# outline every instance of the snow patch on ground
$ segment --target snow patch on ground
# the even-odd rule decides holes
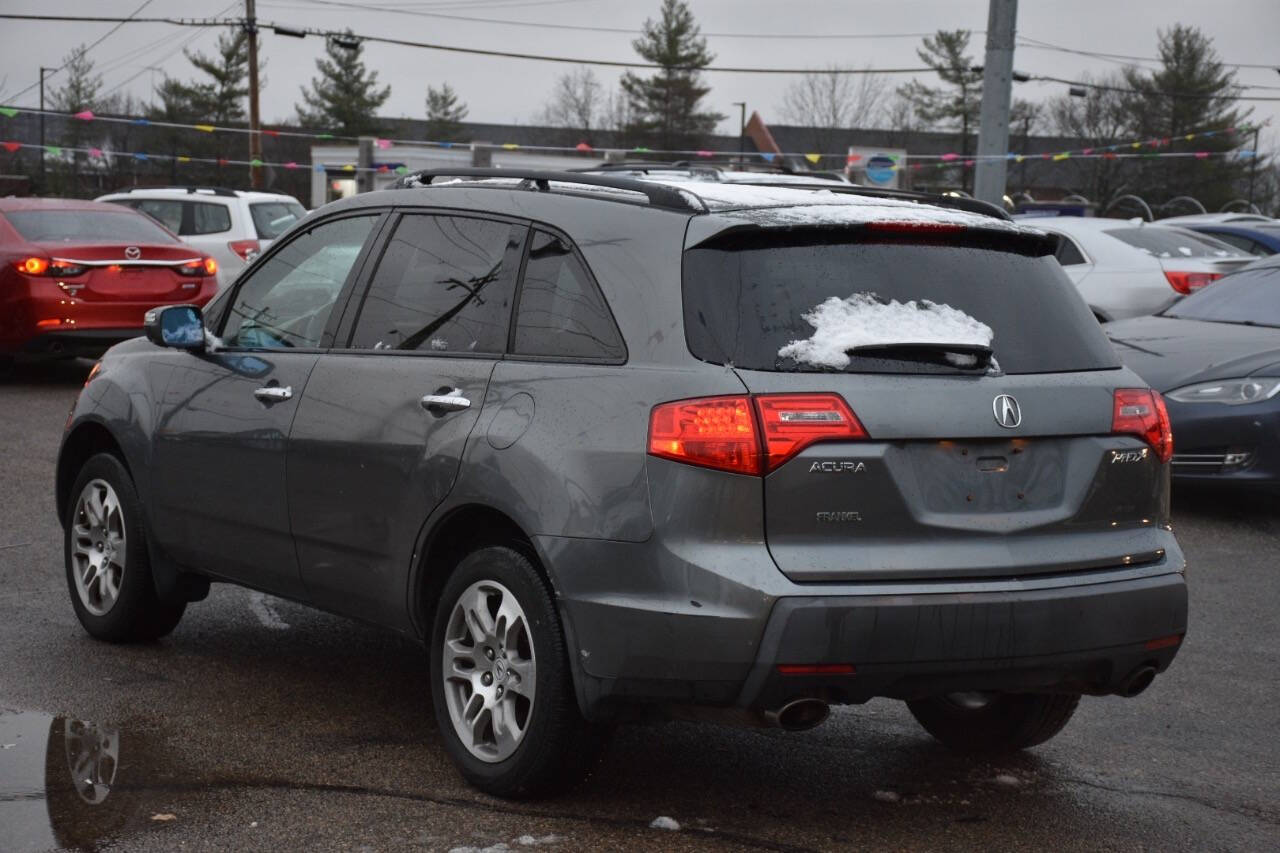
[[[884,303],[873,292],[859,292],[845,298],[831,297],[801,316],[816,330],[810,338],[791,342],[780,349],[779,356],[815,366],[844,369],[851,361],[846,351],[859,347],[893,344],[943,344],[961,346],[990,346],[994,335],[991,328],[956,308],[927,300],[900,302],[894,300]]]
[[[674,831],[679,831],[682,827],[677,821],[670,817],[666,816],[659,816],[650,823],[650,828]]]
[[[1000,774],[995,776],[993,781],[997,784],[1008,787],[1019,787],[1022,785],[1022,781],[1018,778],[1010,774]]]
[[[559,837],[553,834],[541,837],[537,837],[527,834],[516,839],[516,843],[522,846],[537,846],[549,844],[553,844],[559,841]]]
[[[259,592],[248,592],[249,608],[258,619],[263,626],[273,630],[287,630],[291,627],[283,620],[276,609],[272,600],[264,594]]]
[[[878,790],[873,793],[873,798],[877,801],[887,803],[899,803],[902,797],[897,793],[893,791],[883,790]]]

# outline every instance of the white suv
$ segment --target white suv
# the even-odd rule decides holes
[[[186,243],[213,256],[218,264],[219,290],[229,285],[252,259],[306,214],[306,210],[294,197],[284,194],[205,187],[154,187],[150,188],[133,188],[101,196],[97,200],[124,205],[149,215],[174,232]]]

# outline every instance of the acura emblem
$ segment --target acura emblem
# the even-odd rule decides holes
[[[993,414],[998,424],[1002,427],[1012,429],[1018,427],[1021,422],[1021,413],[1019,405],[1015,398],[1006,394],[1002,394],[995,397],[993,401]]]
[[[139,247],[131,246],[125,249],[124,254],[126,259],[131,260],[138,260],[141,256],[141,251]]]

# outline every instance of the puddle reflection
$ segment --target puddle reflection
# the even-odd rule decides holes
[[[0,713],[0,850],[16,853],[54,848],[91,849],[116,837],[130,820],[141,812],[139,792],[122,784],[131,771],[139,770],[145,749],[129,756],[129,743],[115,726],[39,713]]]

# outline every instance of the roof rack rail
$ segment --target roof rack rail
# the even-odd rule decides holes
[[[996,205],[977,199],[904,190],[870,187],[854,184],[845,184],[832,180],[816,180],[811,184],[788,183],[784,184],[773,184],[763,179],[759,181],[735,181],[735,183],[756,186],[774,186],[799,189],[827,190],[834,193],[869,196],[920,202],[1010,221],[1013,219],[1008,212]]]
[[[208,186],[175,185],[142,186],[135,185],[114,190],[119,193],[129,193],[134,191],[153,190],[183,190],[190,194],[194,194],[198,192],[207,192],[215,195],[229,197],[237,197],[238,191],[229,188]]]
[[[550,182],[575,184],[608,188],[637,193],[646,197],[651,206],[684,212],[703,213],[709,210],[706,204],[691,191],[659,183],[632,178],[535,169],[515,169],[496,167],[459,167],[422,170],[404,175],[393,184],[393,188],[410,188],[431,184],[435,178],[506,178],[530,182],[537,191],[550,192]]]

